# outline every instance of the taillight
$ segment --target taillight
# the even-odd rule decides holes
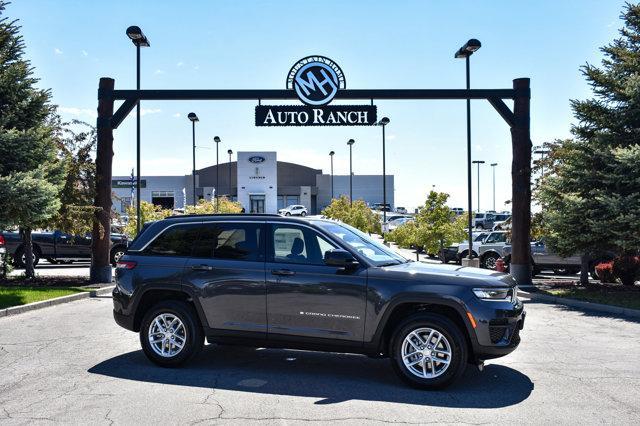
[[[0,245],[5,245],[5,240],[4,236],[0,235]]]
[[[116,264],[116,268],[119,269],[133,269],[136,267],[137,263],[138,262],[132,261],[118,261]]]

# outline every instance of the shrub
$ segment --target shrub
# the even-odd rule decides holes
[[[191,205],[187,205],[185,209],[185,214],[210,214],[241,213],[242,209],[242,205],[240,203],[232,201],[225,197],[221,197],[210,201],[200,199],[196,206]]]
[[[640,279],[640,256],[635,256],[626,254],[615,258],[613,261],[613,265],[612,270],[615,277],[620,279],[623,285],[629,286],[633,286],[636,280]]]
[[[350,203],[349,198],[345,196],[341,196],[340,198],[332,200],[330,205],[323,210],[320,214],[332,219],[341,221],[354,227],[364,232],[371,233],[381,233],[381,225],[378,216],[374,213],[370,209],[363,200],[356,200]]]
[[[595,267],[596,273],[601,283],[616,283],[616,278],[613,272],[613,261],[600,263]]]

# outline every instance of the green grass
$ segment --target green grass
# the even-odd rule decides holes
[[[0,309],[27,304],[73,294],[88,290],[85,290],[80,288],[70,287],[33,287],[11,286],[0,286]]]
[[[607,288],[599,288],[596,286],[590,287],[576,287],[570,288],[548,289],[543,291],[543,293],[563,298],[569,298],[584,301],[634,309],[640,309],[640,292],[637,288],[625,289],[620,286],[614,290]]]

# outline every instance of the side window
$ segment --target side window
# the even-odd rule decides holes
[[[306,228],[294,226],[281,225],[274,225],[272,228],[272,235],[273,261],[277,263],[294,263],[314,265],[324,265],[324,256],[325,252],[337,248],[334,244],[328,241],[312,230]]]
[[[168,228],[152,241],[144,251],[145,254],[156,256],[190,256],[193,243],[197,239],[199,226],[195,225],[178,225]]]
[[[262,225],[258,223],[212,223],[201,226],[200,236],[194,246],[193,257],[233,260],[260,261],[264,259],[262,246],[264,246],[262,232]]]

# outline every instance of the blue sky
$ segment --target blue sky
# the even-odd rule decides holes
[[[573,119],[568,100],[591,95],[578,67],[586,62],[600,63],[600,47],[618,35],[623,0],[508,1],[270,1],[67,1],[21,0],[8,5],[7,16],[20,19],[29,57],[43,87],[50,88],[63,116],[95,122],[97,81],[104,75],[116,79],[116,88],[135,88],[135,50],[124,31],[130,25],[139,25],[151,41],[151,47],[142,51],[142,87],[150,89],[284,88],[287,72],[298,59],[313,54],[325,55],[338,62],[345,74],[348,88],[464,88],[464,60],[453,59],[453,52],[469,38],[479,38],[483,46],[472,58],[472,88],[511,88],[513,78],[530,77],[532,89],[532,138],[534,144],[568,136]],[[278,158],[329,171],[329,150],[335,150],[335,174],[348,174],[348,139],[354,138],[354,174],[381,173],[381,128],[258,128],[253,126],[254,102],[143,102],[142,133],[142,175],[191,173],[191,128],[185,114],[194,110],[200,118],[198,130],[197,168],[215,164],[214,135],[222,137],[221,151],[278,150]],[[387,129],[387,173],[396,175],[395,204],[412,208],[422,203],[431,187],[451,194],[450,205],[466,207],[465,101],[377,101],[379,113],[392,119]],[[509,128],[486,101],[472,101],[473,158],[487,163],[481,170],[481,209],[492,208],[491,171],[488,163],[496,161],[496,208],[511,197],[510,176],[511,149]],[[129,174],[135,163],[135,115],[131,115],[115,132],[114,174]]]

